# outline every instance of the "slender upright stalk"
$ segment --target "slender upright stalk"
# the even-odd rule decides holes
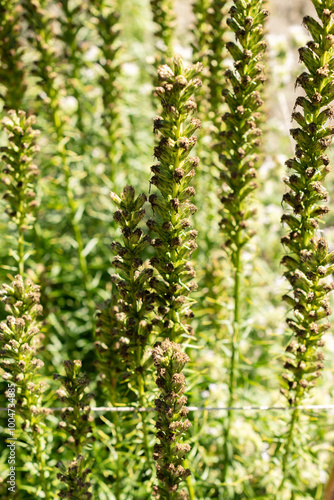
[[[135,198],[135,192],[133,186],[125,186],[119,198],[115,193],[111,193],[112,199],[118,208],[113,217],[122,230],[123,246],[118,242],[113,242],[112,247],[117,255],[113,263],[114,267],[119,271],[120,275],[112,275],[112,279],[118,290],[119,296],[118,305],[123,314],[118,316],[118,336],[123,342],[120,353],[124,361],[124,368],[128,373],[131,383],[130,387],[135,391],[139,406],[145,407],[147,402],[146,379],[151,365],[147,349],[152,328],[150,312],[154,309],[153,303],[156,297],[149,289],[149,280],[153,274],[153,269],[144,266],[141,256],[143,251],[150,243],[150,238],[137,226],[145,215],[144,205],[147,197],[143,194]],[[147,425],[147,415],[140,411],[141,427],[143,435],[143,445],[148,468],[152,467]]]
[[[250,194],[258,187],[255,181],[259,159],[256,153],[260,143],[258,138],[262,133],[259,126],[261,116],[258,110],[262,103],[259,90],[264,80],[262,66],[259,62],[263,56],[266,46],[263,25],[268,13],[263,7],[263,1],[252,0],[248,2],[240,2],[236,0],[231,8],[227,24],[236,36],[236,42],[227,42],[226,47],[234,61],[234,70],[230,69],[224,73],[230,83],[223,93],[228,110],[223,117],[224,125],[221,133],[222,141],[218,147],[223,167],[220,174],[223,194],[221,201],[223,205],[220,227],[225,235],[224,247],[232,262],[234,283],[233,290],[233,309],[231,350],[228,385],[228,405],[233,405],[238,367],[237,364],[241,311],[242,250],[255,232],[249,229],[249,219],[256,213],[250,207]],[[232,421],[232,412],[228,411],[224,434],[224,456],[223,481],[225,481],[231,459],[228,455],[228,443]],[[214,103],[217,98],[214,86],[212,88]]]
[[[47,9],[47,5],[45,0],[38,0],[31,2],[27,0],[23,0],[24,14],[27,21],[30,35],[29,39],[39,55],[39,59],[34,62],[34,73],[39,77],[39,83],[43,89],[47,97],[48,108],[50,113],[53,127],[56,136],[57,150],[59,156],[61,160],[61,166],[65,182],[65,190],[70,222],[75,240],[77,245],[77,253],[83,288],[85,292],[88,306],[93,325],[95,325],[95,305],[92,299],[89,283],[89,275],[87,261],[83,251],[83,242],[81,229],[76,217],[77,211],[77,205],[71,182],[70,156],[66,147],[67,139],[67,134],[66,130],[67,122],[67,118],[61,109],[60,104],[60,99],[63,93],[63,88],[57,77],[57,65],[58,61],[53,42],[54,36],[52,22],[52,15]]]
[[[119,54],[121,47],[120,41],[119,14],[116,9],[117,2],[110,2],[107,0],[94,0],[90,5],[91,16],[98,33],[98,39],[97,44],[100,50],[101,54],[98,60],[98,64],[103,73],[98,80],[102,90],[102,101],[103,105],[102,120],[106,135],[103,141],[103,145],[106,155],[109,176],[112,182],[115,180],[116,168],[123,154],[122,133],[122,122],[119,104],[121,99],[121,87],[119,82],[119,78],[121,70],[121,64]]]
[[[25,71],[23,65],[22,57],[24,52],[20,39],[21,29],[21,8],[19,0],[0,0],[0,78],[1,84],[4,88],[4,92],[0,91],[0,99],[3,100],[5,110],[18,109],[22,108],[22,102],[26,89]]]
[[[198,286],[193,279],[196,274],[190,260],[191,254],[197,247],[196,243],[197,231],[192,230],[189,218],[197,209],[190,201],[196,190],[190,185],[199,162],[198,157],[189,157],[190,152],[196,143],[196,138],[193,134],[201,125],[200,120],[190,117],[196,106],[193,95],[201,86],[201,81],[197,76],[202,68],[201,64],[184,68],[182,60],[176,56],[173,61],[173,69],[166,65],[158,67],[159,86],[155,90],[163,108],[162,116],[154,118],[154,129],[160,133],[160,140],[154,151],[158,163],[151,168],[153,175],[150,183],[158,188],[159,194],[151,194],[149,199],[156,218],[147,222],[148,227],[158,235],[151,243],[155,251],[155,255],[150,261],[157,274],[149,283],[156,293],[160,320],[154,323],[156,334],[166,340],[152,352],[158,375],[156,382],[160,392],[156,405],[158,416],[156,426],[159,430],[157,434],[160,444],[155,445],[154,458],[156,462],[157,476],[160,482],[155,488],[155,497],[161,499],[187,499],[188,495],[185,490],[179,490],[180,483],[188,478],[190,471],[182,465],[190,446],[183,443],[183,435],[191,424],[188,419],[183,419],[188,414],[185,405],[187,399],[183,394],[185,387],[185,379],[181,371],[189,359],[177,343],[195,333],[188,320],[193,317],[188,296]],[[189,479],[187,483],[190,498],[193,498],[193,489]]]
[[[2,182],[7,187],[3,197],[7,202],[6,212],[16,225],[18,233],[17,254],[12,253],[17,263],[19,274],[23,277],[25,270],[25,234],[32,226],[35,219],[35,210],[37,205],[35,189],[36,179],[39,173],[38,169],[33,163],[33,159],[34,155],[39,149],[35,142],[40,133],[38,130],[34,130],[32,127],[36,120],[34,116],[27,117],[23,111],[14,112],[12,109],[2,121],[2,123],[8,136],[8,145],[1,148],[3,165],[4,163]]]
[[[26,443],[32,462],[37,464],[38,472],[38,482],[36,492],[42,490],[46,499],[52,498],[52,481],[45,475],[47,452],[44,445],[42,450],[42,442],[45,442],[46,432],[45,417],[51,412],[43,406],[43,393],[46,386],[45,382],[40,380],[38,372],[45,364],[35,356],[41,340],[38,317],[43,312],[39,302],[40,298],[39,287],[27,280],[24,284],[22,276],[16,276],[10,285],[3,284],[0,293],[1,300],[5,305],[5,309],[9,313],[5,321],[0,324],[0,340],[1,348],[0,352],[1,366],[5,371],[2,375],[3,380],[8,381],[8,387],[15,387],[16,410],[22,421],[21,427],[24,432],[19,438]]]
[[[329,171],[329,157],[324,153],[332,141],[334,127],[326,125],[327,120],[334,116],[332,103],[334,99],[333,88],[334,68],[334,2],[330,0],[312,0],[318,16],[318,21],[307,15],[303,21],[313,38],[299,50],[300,58],[307,68],[297,79],[297,84],[304,89],[305,95],[298,97],[292,117],[300,127],[289,130],[296,143],[295,157],[290,159],[286,163],[289,169],[294,172],[283,180],[290,190],[282,197],[288,208],[281,220],[289,226],[290,232],[282,238],[283,245],[287,247],[287,252],[281,262],[287,269],[284,274],[291,286],[290,290],[283,298],[293,310],[293,317],[287,318],[287,323],[294,336],[286,348],[285,374],[283,374],[284,386],[281,391],[287,399],[289,406],[298,406],[303,402],[311,388],[316,385],[317,378],[322,375],[324,354],[317,349],[325,344],[322,336],[331,326],[326,318],[331,314],[328,297],[334,286],[327,278],[332,275],[334,268],[334,252],[328,252],[328,243],[318,232],[320,220],[330,210],[325,204],[328,199],[328,194],[322,183]],[[294,443],[298,435],[299,412],[294,410],[289,421],[287,435],[284,441],[282,464],[282,479],[278,492],[283,492],[288,483],[290,459]]]
[[[168,61],[166,60],[172,57],[173,51],[173,42],[175,26],[174,0],[150,0],[153,19],[156,28],[155,32],[156,42],[156,49],[157,53],[156,58],[156,65],[162,64]]]
[[[61,402],[65,403],[66,405],[61,414],[62,420],[59,424],[60,429],[66,432],[67,435],[66,446],[73,451],[74,458],[67,468],[61,460],[56,465],[61,471],[58,475],[59,479],[66,484],[66,489],[61,490],[59,494],[60,498],[69,498],[73,500],[79,500],[83,498],[92,499],[92,494],[90,491],[91,485],[87,478],[92,471],[87,466],[91,461],[86,446],[94,440],[91,425],[93,418],[90,414],[90,408],[89,403],[94,395],[86,392],[89,381],[86,375],[81,372],[81,363],[78,359],[74,361],[64,361],[65,376],[54,374],[54,378],[62,382],[64,389],[59,389],[56,393]]]

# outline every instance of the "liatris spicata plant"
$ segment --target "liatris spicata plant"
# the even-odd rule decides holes
[[[28,228],[30,228],[34,220],[34,212],[37,205],[35,187],[36,181],[39,171],[37,167],[33,162],[34,155],[39,149],[35,142],[40,133],[38,130],[34,130],[32,127],[36,120],[34,116],[27,117],[24,111],[17,112],[10,110],[2,122],[8,135],[8,146],[1,147],[2,157],[2,161],[4,164],[2,181],[6,187],[4,198],[7,203],[7,207],[6,212],[16,225],[18,230],[18,248],[17,252],[10,252],[16,261],[20,275],[24,275],[24,266],[26,259],[24,235]]]
[[[193,5],[193,10],[196,20],[193,30],[194,39],[193,48],[193,52],[194,60],[202,63],[204,67],[202,78],[203,82],[203,90],[200,105],[202,109],[201,119],[209,120],[215,127],[213,133],[217,141],[218,135],[221,125],[222,101],[221,95],[223,90],[226,86],[224,74],[226,67],[224,63],[226,56],[226,46],[225,34],[227,30],[226,21],[226,10],[227,0],[214,1],[210,0],[197,0]]]
[[[67,146],[69,138],[74,131],[68,132],[67,128],[68,118],[61,108],[60,102],[64,94],[63,85],[56,72],[58,61],[53,41],[54,33],[52,13],[46,9],[46,4],[44,0],[38,0],[30,1],[24,0],[23,4],[25,17],[28,24],[29,39],[36,51],[37,57],[34,61],[34,73],[38,78],[38,83],[41,87],[46,97],[47,108],[49,112],[56,138],[57,155],[59,157],[67,203],[70,223],[76,244],[78,260],[82,283],[92,323],[94,326],[95,307],[91,298],[91,290],[89,286],[89,273],[78,215],[78,205],[73,188],[71,164],[77,159],[75,152]]]
[[[173,53],[173,42],[175,25],[174,2],[173,0],[150,0],[153,19],[156,26],[155,36],[157,40],[156,45],[157,52],[156,63],[159,64],[166,62],[166,58],[170,58]]]
[[[41,340],[40,326],[38,318],[42,312],[39,287],[27,280],[24,284],[22,277],[17,275],[10,285],[3,283],[0,293],[1,300],[5,305],[5,309],[8,314],[5,321],[0,322],[1,366],[5,371],[1,377],[8,381],[9,387],[15,387],[16,411],[23,421],[21,427],[24,432],[20,436],[20,440],[26,443],[32,463],[36,465],[39,482],[36,492],[36,498],[50,498],[51,481],[46,477],[46,462],[48,458],[46,446],[46,434],[45,418],[51,411],[43,407],[43,393],[47,386],[38,373],[45,364],[36,356]]]
[[[190,471],[183,467],[184,458],[190,450],[190,445],[183,442],[185,433],[191,425],[187,417],[188,411],[186,407],[187,399],[184,394],[186,386],[185,378],[182,372],[185,365],[190,359],[182,350],[180,345],[166,339],[152,350],[152,356],[157,372],[156,383],[160,391],[159,398],[155,400],[157,415],[156,426],[158,430],[157,434],[160,444],[155,444],[153,457],[156,461],[157,475],[160,482],[159,486],[154,487],[154,496],[158,499],[179,500],[188,498],[187,491],[179,489],[179,485],[190,475]]]
[[[117,302],[117,296],[115,293],[112,298],[106,301],[102,304],[98,306],[97,311],[96,338],[95,346],[98,353],[97,366],[100,376],[100,383],[106,391],[106,396],[110,399],[113,406],[115,406],[117,398],[120,375],[124,369],[122,357],[120,353],[123,339],[120,333],[118,319],[121,312]]]
[[[59,0],[58,5],[61,9],[61,14],[58,18],[60,25],[60,29],[57,37],[63,42],[62,61],[65,65],[64,70],[66,77],[66,83],[69,91],[75,98],[77,102],[76,118],[77,117],[76,127],[80,132],[84,131],[83,115],[84,113],[82,98],[84,93],[82,86],[82,80],[80,72],[86,60],[83,57],[85,44],[80,40],[80,29],[84,26],[87,7],[86,3],[69,1],[70,0]]]
[[[143,194],[136,197],[134,188],[126,185],[119,198],[115,193],[111,193],[112,200],[118,208],[114,215],[114,219],[122,230],[123,246],[118,242],[113,242],[112,247],[117,255],[113,262],[114,267],[121,273],[110,276],[116,285],[120,297],[118,305],[122,314],[118,315],[120,337],[128,340],[121,345],[120,352],[130,377],[131,387],[135,392],[141,407],[145,407],[146,400],[146,385],[145,380],[150,363],[150,355],[147,351],[148,340],[153,327],[149,317],[154,308],[155,294],[150,290],[149,281],[153,274],[153,268],[143,267],[142,252],[150,243],[150,239],[138,225],[145,215],[144,205],[147,197]],[[149,465],[150,455],[145,415],[141,412],[144,450]]]
[[[119,13],[112,8],[109,3],[104,0],[94,0],[90,7],[98,31],[99,39],[97,43],[101,52],[101,56],[98,62],[103,71],[99,81],[102,91],[103,108],[102,115],[103,125],[105,129],[107,136],[104,142],[104,147],[109,164],[111,181],[115,176],[116,166],[122,155],[122,149],[120,129],[121,121],[119,106],[121,94],[121,88],[118,80],[121,68],[120,61],[118,55],[121,46],[119,40],[120,35],[119,24]]]
[[[197,232],[191,228],[189,217],[198,209],[189,200],[195,194],[195,190],[190,184],[195,174],[195,169],[199,163],[199,158],[188,156],[196,143],[196,138],[193,134],[200,126],[200,120],[190,117],[196,108],[193,95],[201,85],[201,81],[197,76],[202,67],[201,63],[184,69],[181,58],[175,57],[173,63],[173,70],[167,65],[160,66],[157,73],[161,84],[155,90],[156,95],[160,98],[163,109],[162,115],[154,118],[154,130],[159,131],[161,138],[153,153],[159,163],[151,168],[153,175],[150,182],[159,189],[161,195],[151,194],[149,198],[152,208],[157,217],[147,222],[149,229],[156,233],[158,237],[152,241],[156,256],[151,259],[151,264],[158,272],[161,277],[153,277],[150,283],[158,295],[159,307],[158,311],[162,318],[159,334],[164,338],[168,338],[172,341],[178,341],[182,335],[193,334],[193,328],[185,323],[193,314],[190,308],[190,300],[186,298],[197,286],[194,280],[195,274],[194,268],[189,260],[193,251],[197,248],[196,242]]]
[[[21,26],[20,28],[21,7],[19,1],[13,0],[0,0],[0,77],[1,85],[4,86],[4,92],[0,92],[0,98],[3,100],[5,109],[20,109],[21,105],[26,89],[25,73],[22,58],[24,50],[20,41]]]
[[[60,481],[66,483],[66,489],[61,491],[59,495],[62,498],[80,499],[83,498],[92,498],[92,494],[90,491],[91,485],[87,478],[91,471],[87,466],[92,462],[85,447],[94,440],[92,432],[92,424],[93,418],[90,414],[90,408],[89,404],[94,394],[85,392],[89,382],[85,373],[81,371],[82,363],[78,360],[72,361],[64,361],[65,375],[54,374],[53,379],[60,380],[64,388],[55,391],[60,401],[65,404],[61,416],[62,420],[59,424],[59,428],[63,430],[67,435],[66,446],[74,453],[74,460],[66,467],[61,460],[57,463],[57,467],[61,471],[57,476]],[[87,456],[82,456],[84,452]]]
[[[283,244],[288,250],[282,261],[287,270],[284,274],[291,286],[291,290],[283,297],[293,309],[293,316],[286,320],[294,336],[287,347],[286,372],[284,376],[285,386],[282,391],[291,407],[300,405],[321,374],[324,356],[319,349],[324,345],[323,334],[331,327],[326,319],[331,313],[327,295],[333,290],[333,283],[326,280],[334,271],[334,252],[328,252],[328,244],[324,237],[320,237],[318,229],[322,216],[328,213],[328,194],[322,183],[330,169],[328,156],[324,153],[331,144],[334,126],[326,126],[326,121],[334,116],[332,102],[334,98],[333,87],[334,69],[334,2],[327,0],[312,0],[320,21],[308,16],[304,17],[304,23],[313,39],[299,50],[300,59],[308,69],[297,78],[297,84],[303,88],[305,95],[297,98],[295,107],[299,111],[294,111],[292,116],[299,126],[289,131],[296,142],[295,157],[286,163],[292,174],[283,180],[289,188],[283,199],[290,209],[282,216],[282,221],[289,226],[290,232],[281,239]],[[299,410],[293,409],[283,453],[283,477],[280,489],[284,488],[291,450],[294,441],[298,435]]]
[[[250,205],[250,195],[257,187],[255,179],[257,175],[258,159],[256,153],[260,144],[259,137],[262,133],[259,127],[259,122],[261,115],[258,111],[263,102],[259,90],[264,82],[263,67],[260,63],[266,48],[263,24],[269,12],[263,8],[263,1],[254,0],[243,2],[235,0],[235,5],[231,7],[227,24],[236,36],[236,43],[229,41],[226,46],[234,61],[234,70],[228,69],[225,74],[230,83],[229,87],[222,92],[229,110],[223,117],[224,125],[221,133],[222,141],[219,147],[222,166],[220,177],[222,181],[222,218],[220,225],[225,237],[224,246],[231,260],[234,273],[233,306],[233,330],[228,387],[229,393],[227,406],[233,407],[240,323],[240,292],[242,272],[242,251],[254,233],[249,224],[254,212]],[[227,446],[230,430],[232,414],[229,410],[225,428],[225,452],[223,479],[225,481],[229,459]]]

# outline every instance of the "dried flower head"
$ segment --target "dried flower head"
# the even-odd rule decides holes
[[[187,499],[188,497],[184,490],[179,490],[179,485],[190,475],[190,471],[182,466],[186,455],[190,450],[190,446],[183,441],[186,432],[192,424],[186,417],[188,412],[186,405],[187,399],[184,395],[185,389],[185,378],[182,372],[189,358],[182,350],[180,345],[170,341],[166,340],[152,350],[152,356],[157,372],[156,383],[160,390],[159,398],[155,400],[158,417],[156,422],[157,436],[160,443],[155,445],[153,457],[156,461],[157,476],[161,485],[154,487],[154,497],[160,499]]]

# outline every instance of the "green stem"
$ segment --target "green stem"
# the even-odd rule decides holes
[[[239,333],[240,311],[240,289],[241,267],[241,249],[239,245],[235,254],[234,277],[234,288],[233,295],[234,307],[233,330],[232,342],[231,349],[230,366],[228,390],[229,394],[228,405],[229,409],[233,406],[234,398],[235,380],[235,376],[237,361],[236,361],[238,350]],[[226,479],[229,458],[228,449],[228,442],[232,423],[233,413],[230,409],[227,413],[227,420],[224,435],[224,458],[223,481],[224,483]],[[239,242],[240,234],[239,230],[237,237],[237,241]]]
[[[295,409],[292,414],[289,425],[289,430],[282,462],[282,471],[283,475],[281,483],[279,487],[278,492],[282,491],[284,487],[286,478],[286,473],[290,455],[291,446],[293,442],[294,428],[297,422],[299,417],[299,413],[298,409]],[[297,402],[296,405],[298,404]]]
[[[18,243],[18,269],[19,273],[23,278],[24,272],[24,232],[21,225],[19,225],[18,230],[19,234]]]
[[[189,500],[196,500],[196,497],[194,488],[191,476],[189,476],[186,478],[186,482],[189,496]],[[188,460],[186,459],[185,458],[183,465],[185,469],[189,468]]]
[[[36,450],[36,461],[38,465],[40,482],[41,483],[42,489],[45,495],[45,500],[49,500],[50,498],[48,487],[49,482],[47,480],[45,476],[44,469],[45,471],[45,463],[41,449],[40,437],[34,430],[33,432],[33,438]]]

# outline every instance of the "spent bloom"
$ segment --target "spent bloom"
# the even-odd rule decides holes
[[[179,490],[179,485],[190,475],[190,471],[182,466],[186,455],[190,450],[190,445],[184,442],[184,437],[191,424],[187,418],[188,410],[186,406],[187,398],[184,394],[186,386],[185,378],[182,372],[185,365],[190,359],[182,350],[180,345],[165,339],[161,344],[155,347],[152,352],[152,356],[157,372],[156,383],[160,391],[159,397],[155,402],[158,416],[156,423],[158,443],[154,447],[153,457],[156,461],[157,476],[160,481],[160,485],[154,488],[155,498],[161,499],[186,500],[188,496],[185,490]]]

